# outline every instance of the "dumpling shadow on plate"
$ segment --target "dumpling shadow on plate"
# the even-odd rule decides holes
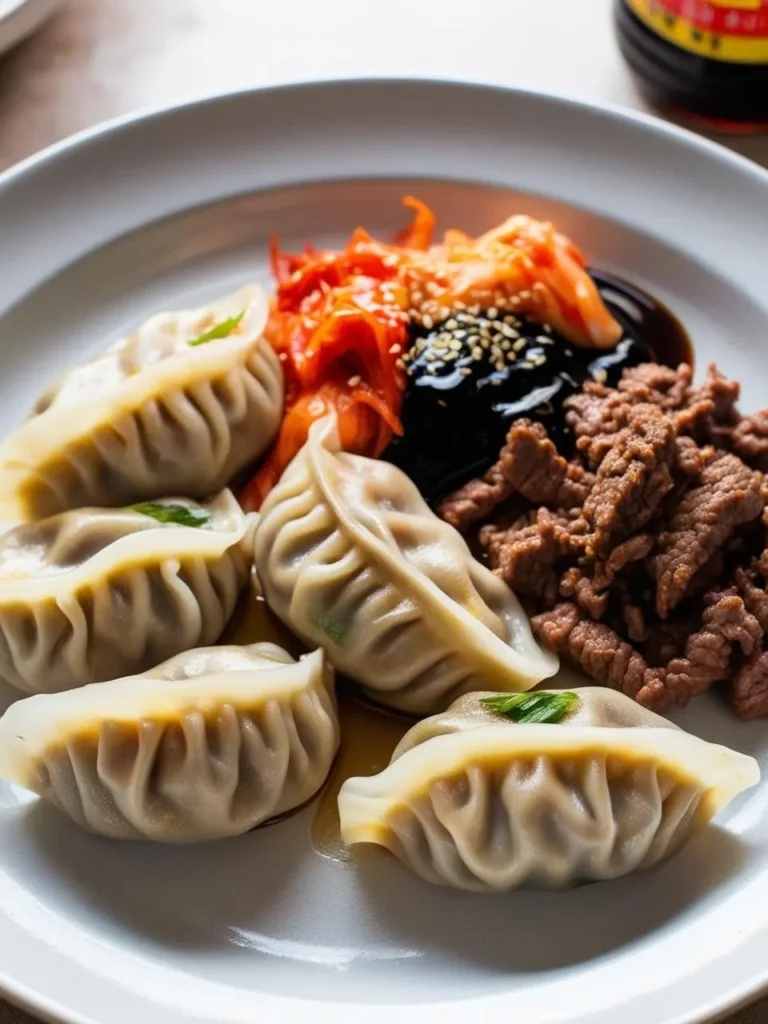
[[[39,897],[46,902],[67,900],[62,912],[75,919],[90,915],[113,922],[116,930],[126,927],[163,946],[202,951],[220,950],[234,945],[241,930],[254,928],[256,918],[275,916],[309,853],[302,834],[307,827],[296,814],[273,824],[266,824],[243,836],[191,845],[166,845],[140,841],[128,842],[114,841],[82,832],[59,811],[39,801],[19,809],[5,822],[0,837],[0,866],[17,875],[14,864],[23,864],[26,876],[33,872],[40,885]]]
[[[393,941],[404,941],[458,963],[471,963],[487,972],[516,973],[556,970],[590,962],[648,938],[678,920],[700,902],[744,875],[749,857],[748,849],[738,838],[718,827],[711,827],[695,837],[681,853],[662,865],[613,881],[590,884],[562,892],[528,890],[505,894],[469,893],[425,884],[385,851],[369,845],[355,847],[351,860],[359,879],[360,900]]]

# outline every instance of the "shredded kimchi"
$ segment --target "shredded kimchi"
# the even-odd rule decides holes
[[[411,224],[391,243],[381,243],[359,227],[341,252],[311,248],[295,255],[283,253],[272,239],[271,266],[277,285],[265,334],[281,359],[285,380],[285,412],[277,440],[241,498],[246,509],[257,509],[306,440],[311,423],[335,410],[344,450],[375,457],[382,453],[394,435],[402,433],[399,415],[406,379],[401,357],[408,346],[408,328],[413,320],[428,328],[457,308],[502,306],[547,323],[576,344],[596,348],[611,348],[622,334],[585,269],[585,262],[577,247],[550,224],[517,215],[476,239],[456,230],[446,232],[441,243],[433,244],[435,216],[420,200],[407,196],[403,202],[415,212]]]

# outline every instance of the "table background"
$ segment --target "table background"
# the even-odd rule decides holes
[[[527,86],[641,109],[645,108],[626,72],[613,40],[609,0],[388,0],[382,4],[363,0],[123,0],[64,0],[60,12],[33,38],[0,60],[0,170],[65,136],[103,120],[142,108],[171,103],[206,93],[300,79],[400,73],[456,77]],[[767,136],[719,139],[768,167]],[[728,1024],[768,1024],[768,998],[728,1019]],[[35,1024],[32,1018],[0,1001],[0,1024]]]

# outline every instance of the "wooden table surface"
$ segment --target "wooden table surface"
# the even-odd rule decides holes
[[[476,19],[468,25],[462,0],[387,0],[388,17],[369,29],[370,9],[358,0],[297,0],[293,4],[265,3],[261,0],[65,0],[60,12],[36,35],[0,60],[0,170],[76,131],[121,114],[214,91],[305,78],[405,72],[466,77],[531,86],[639,108],[643,106],[624,69],[613,41],[608,0],[471,0]],[[768,136],[724,140],[733,148],[768,166]],[[728,1018],[729,1024],[768,1024],[768,998]],[[35,1024],[33,1018],[0,1001],[0,1024]],[[528,42],[509,57],[510,34]],[[441,41],[435,38],[434,25],[441,25]],[[461,38],[460,48],[448,43]]]

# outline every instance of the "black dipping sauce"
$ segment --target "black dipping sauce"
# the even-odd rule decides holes
[[[394,440],[381,457],[404,469],[431,505],[472,478],[482,475],[496,460],[513,420],[524,416],[542,422],[561,451],[568,451],[573,443],[564,419],[563,401],[590,378],[614,386],[625,369],[651,360],[674,366],[693,360],[689,338],[677,318],[654,297],[618,278],[599,271],[590,271],[606,304],[625,331],[614,351],[579,349],[553,330],[527,318],[499,311],[459,312],[431,329],[417,328],[412,331],[408,382],[401,413],[405,436]]]

